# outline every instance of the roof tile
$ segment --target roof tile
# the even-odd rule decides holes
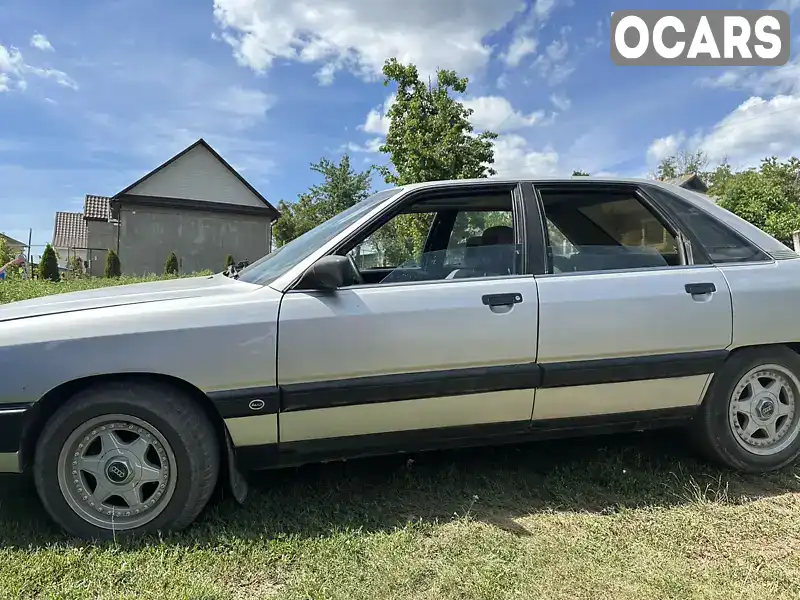
[[[91,195],[87,194],[85,197],[84,210],[83,214],[86,219],[107,220],[109,219],[110,213],[109,205],[110,197]]]
[[[60,212],[56,212],[55,225],[53,239],[53,246],[57,248],[87,248],[87,232],[86,223],[83,213]]]

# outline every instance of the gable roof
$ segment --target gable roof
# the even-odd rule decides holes
[[[112,199],[118,199],[128,193],[144,181],[150,178],[199,146],[204,148],[229,171],[253,194],[273,213],[276,219],[280,216],[280,212],[272,205],[237,171],[226,161],[202,138],[201,138],[130,185],[121,191],[114,195]]]
[[[87,194],[85,197],[84,208],[83,214],[85,219],[108,221],[110,214],[110,208],[109,204],[111,197],[91,195]]]
[[[700,179],[696,173],[690,173],[684,175],[666,180],[665,182],[674,185],[703,193],[708,191],[707,185]]]
[[[0,238],[4,239],[9,246],[16,247],[21,247],[26,248],[27,244],[9,236],[3,233],[0,233]]]
[[[86,222],[84,218],[84,213],[60,212],[56,212],[54,232],[52,244],[55,248],[86,248],[87,244],[87,231]]]

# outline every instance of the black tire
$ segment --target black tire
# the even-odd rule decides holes
[[[770,346],[736,351],[715,375],[692,425],[693,438],[700,451],[711,460],[723,466],[747,473],[764,473],[778,470],[792,463],[800,454],[800,434],[784,450],[768,455],[762,455],[749,452],[737,440],[729,422],[730,401],[737,385],[746,374],[759,366],[772,364],[782,366],[800,380],[800,356],[785,346]],[[792,427],[797,426],[800,415],[796,407]],[[800,390],[795,389],[795,402],[800,401]]]
[[[168,386],[145,382],[120,381],[100,384],[81,391],[72,398],[49,419],[37,442],[33,470],[34,481],[43,505],[53,520],[69,533],[84,539],[106,539],[180,530],[190,525],[206,506],[215,488],[220,470],[220,449],[214,428],[201,407],[190,397],[178,390]],[[175,469],[174,491],[162,510],[153,520],[139,528],[116,531],[89,522],[70,506],[59,484],[59,456],[70,435],[92,419],[115,414],[129,415],[150,424],[167,441],[174,455]]]

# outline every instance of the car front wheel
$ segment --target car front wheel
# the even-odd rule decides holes
[[[793,462],[800,453],[800,356],[786,347],[744,349],[734,354],[714,377],[695,423],[695,435],[706,455],[727,466],[746,472],[766,472],[781,468]]]
[[[40,498],[52,518],[69,532],[83,538],[105,539],[121,535],[142,534],[182,529],[193,522],[208,502],[216,483],[220,468],[219,449],[214,429],[201,407],[189,397],[169,387],[140,382],[115,382],[92,387],[76,395],[49,419],[37,443],[34,465],[34,478]]]

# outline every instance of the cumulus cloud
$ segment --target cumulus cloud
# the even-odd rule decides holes
[[[515,28],[510,42],[506,50],[501,57],[508,68],[517,68],[525,57],[535,54],[539,45],[538,35],[541,29],[551,17],[552,13],[558,8],[572,5],[572,0],[536,0],[531,6],[526,16]]]
[[[214,0],[214,16],[221,30],[221,38],[230,44],[239,63],[258,72],[266,72],[277,59],[320,65],[317,77],[323,83],[330,82],[337,71],[346,69],[367,80],[379,77],[385,58],[393,56],[404,62],[414,62],[425,77],[439,68],[452,68],[465,75],[478,73],[486,66],[493,48],[485,42],[485,37],[511,22],[523,7],[519,0],[439,0],[405,0],[401,10],[386,10],[386,5],[372,0],[300,0],[290,3],[280,0]]]
[[[30,38],[30,45],[33,47],[43,51],[54,51],[54,49],[50,42],[44,34],[36,33]]]
[[[39,78],[52,80],[62,86],[77,90],[79,85],[65,72],[55,69],[38,67],[30,64],[25,61],[22,54],[17,48],[0,45],[0,92],[16,89],[23,92],[28,86],[27,78],[31,75]]]
[[[506,98],[499,96],[484,96],[462,101],[465,106],[474,111],[471,121],[478,131],[487,130],[498,132],[512,131],[536,125],[544,116],[544,111],[537,111],[526,114],[514,109],[510,102]]]
[[[525,138],[517,134],[507,134],[498,138],[495,143],[495,162],[494,167],[499,177],[519,177],[554,176],[560,173],[558,153],[551,148],[546,148],[540,152],[532,149]]]

